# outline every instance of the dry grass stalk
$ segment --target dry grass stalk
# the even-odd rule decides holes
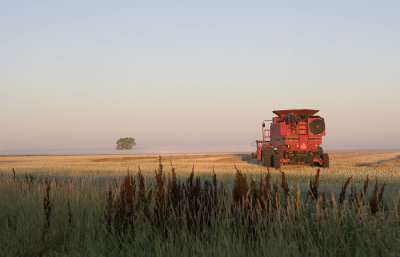
[[[367,175],[366,181],[365,179],[361,194],[361,200],[360,205],[363,206],[365,202],[366,194],[368,187],[369,183],[369,179]]]
[[[50,200],[51,182],[52,182],[51,179],[46,178],[45,181],[45,195],[43,199],[44,221],[45,219],[44,226],[44,227],[42,239],[44,239],[45,235],[50,227],[50,217],[52,209],[51,198]]]
[[[354,204],[357,204],[358,206],[359,202],[359,197],[355,186],[353,184],[351,187],[350,202]]]
[[[143,213],[147,218],[149,220],[151,219],[150,210],[149,211],[149,206],[152,200],[153,192],[153,185],[149,185],[151,186],[149,187],[145,197],[141,205],[140,206],[143,211]]]
[[[119,188],[119,193],[116,198],[113,204],[113,192],[110,186],[107,197],[106,215],[107,223],[107,229],[110,230],[113,225],[118,236],[122,237],[126,233],[128,228],[132,231],[134,231],[134,203],[135,197],[136,185],[135,181],[132,176],[128,173],[125,177],[121,184]]]
[[[381,187],[380,191],[378,191],[378,184],[377,180],[376,180],[373,192],[369,202],[372,215],[375,215],[379,210],[382,203],[383,194],[385,189],[386,183],[384,183]]]
[[[270,173],[268,170],[266,177],[265,175],[265,181],[263,193],[265,203],[266,201],[267,211],[269,211],[269,204],[271,200],[272,197],[271,192],[271,186],[270,182],[271,178]]]
[[[242,173],[235,165],[236,173],[236,178],[234,182],[233,189],[233,198],[235,202],[238,202],[242,204],[245,202],[248,190],[247,181],[246,176],[242,174]]]
[[[320,170],[318,167],[315,177],[313,181],[310,177],[309,190],[309,194],[315,201],[318,197],[318,192],[319,182]]]
[[[164,185],[165,181],[165,177],[163,173],[163,167],[161,159],[161,155],[159,158],[159,167],[158,171],[155,172],[156,186],[156,194],[155,199],[156,197],[156,203],[154,209],[156,216],[156,218],[157,222],[161,222],[163,209],[164,209],[165,199]]]
[[[181,201],[183,197],[182,187],[181,186],[180,181],[177,180],[176,175],[174,170],[173,169],[172,190],[171,192],[172,202],[174,209],[178,208],[179,204]]]
[[[346,190],[348,186],[349,185],[352,178],[353,177],[349,177],[342,186],[341,192],[339,198],[339,204],[342,204],[344,202],[345,198]]]
[[[50,228],[51,223],[50,222],[50,217],[52,209],[52,205],[50,196],[51,186],[51,179],[46,178],[45,181],[45,195],[43,199],[44,222],[43,224],[42,233],[42,248],[38,255],[41,256],[45,256],[48,249],[48,237],[47,239],[48,232]]]
[[[70,204],[69,200],[67,203],[68,222],[68,226],[71,227],[72,223],[72,214],[73,216]]]
[[[107,191],[106,204],[106,209],[105,213],[106,221],[106,227],[108,232],[111,233],[111,226],[113,215],[113,201],[114,203],[113,195],[113,191],[111,186],[109,186]]]
[[[153,193],[153,186],[151,185],[148,190],[146,196],[145,202],[146,202],[145,206],[148,207],[148,204],[151,202],[153,194],[152,191]]]
[[[216,174],[214,170],[214,167],[213,169],[212,181],[213,187],[213,191],[214,205],[216,206],[218,201],[217,188],[217,181]]]
[[[321,207],[324,211],[325,210],[327,203],[326,193],[324,191],[322,194],[322,198]]]
[[[251,200],[250,198],[253,208],[254,208],[260,203],[261,197],[260,198],[261,194],[260,192],[257,188],[256,183],[253,178],[252,180],[251,178],[250,187],[250,192]]]
[[[273,205],[273,210],[277,210],[280,209],[280,203],[278,184],[276,181],[273,186],[274,193],[273,194],[273,202],[272,207]]]
[[[281,171],[281,187],[284,191],[287,196],[289,194],[289,190],[288,183],[286,181],[285,173]]]
[[[263,210],[265,206],[265,202],[266,202],[264,197],[264,193],[265,189],[264,182],[263,178],[260,175],[258,186],[258,199],[260,206],[261,204],[261,206]]]
[[[13,181],[16,182],[16,175],[14,167],[12,170],[13,176]]]
[[[385,190],[386,182],[384,182],[384,183],[381,187],[379,194],[379,202],[382,203],[383,195]]]
[[[378,185],[377,181],[376,181],[373,192],[371,199],[370,197],[369,205],[370,203],[370,208],[372,215],[375,215],[379,210],[379,198]]]
[[[28,185],[33,183],[36,179],[35,176],[34,176],[31,174],[29,174],[25,173],[25,181]]]
[[[136,174],[136,181],[138,181],[138,194],[137,205],[139,208],[144,204],[145,204],[146,193],[145,190],[145,180],[140,167],[139,165],[137,176]]]

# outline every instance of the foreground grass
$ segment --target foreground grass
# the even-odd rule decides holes
[[[173,169],[167,175],[160,164],[152,181],[146,181],[142,173],[126,176],[123,181],[114,181],[110,183],[98,183],[89,179],[47,180],[33,176],[0,176],[0,256],[397,256],[400,249],[400,221],[398,205],[399,195],[392,192],[380,201],[381,193],[388,194],[380,181],[378,190],[374,190],[375,181],[370,181],[369,187],[364,189],[357,183],[348,185],[344,200],[340,200],[339,193],[318,192],[318,185],[324,181],[325,170],[318,176],[307,176],[308,182],[312,177],[311,192],[288,186],[284,174],[279,173],[279,180],[264,171],[255,181],[236,169],[234,182],[230,184],[216,180],[217,176],[196,178],[194,171],[188,171],[189,179],[180,180]]]
[[[158,154],[131,154],[129,155],[80,155],[58,156],[0,156],[0,173],[9,176],[14,168],[17,176],[24,176],[26,173],[41,177],[51,177],[59,179],[73,179],[96,183],[106,183],[115,178],[122,179],[128,171],[136,173],[140,167],[143,174],[149,181],[153,180],[155,170],[158,164]],[[321,186],[320,191],[339,193],[342,184],[348,177],[352,176],[352,182],[361,185],[368,175],[371,180],[376,179],[387,184],[385,197],[396,195],[400,182],[400,151],[338,151],[329,153],[331,158],[331,168],[323,170],[320,178]],[[217,174],[218,179],[231,186],[235,177],[234,165],[241,170],[250,178],[258,179],[260,175],[266,172],[266,168],[261,166],[247,154],[167,154],[162,156],[164,164],[168,169],[173,164],[179,177],[188,177],[193,167],[196,175],[207,177],[211,176],[213,171]],[[315,172],[315,168],[306,166],[285,166],[281,168],[285,172],[290,187],[295,189],[299,186],[302,191],[307,190],[309,179]],[[280,172],[274,169],[270,170],[272,179],[279,180]]]

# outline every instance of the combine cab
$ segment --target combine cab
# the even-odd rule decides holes
[[[290,110],[277,110],[272,112],[278,116],[270,120],[265,120],[262,124],[262,140],[257,140],[257,150],[256,155],[257,161],[265,166],[279,168],[283,165],[288,164],[293,164],[316,165],[329,168],[329,157],[320,146],[322,142],[322,138],[325,134],[325,122],[323,118],[315,115],[319,110],[303,109],[292,109]],[[265,122],[271,122],[269,128],[266,128]]]

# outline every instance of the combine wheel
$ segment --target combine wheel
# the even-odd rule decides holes
[[[276,169],[280,169],[281,167],[280,158],[279,154],[274,154],[273,157],[273,167]]]
[[[262,152],[262,162],[265,167],[271,167],[272,156],[274,155],[274,151],[273,147],[269,146],[268,146],[264,148]]]
[[[323,148],[319,146],[318,147],[318,151],[320,156],[324,155],[323,154]]]
[[[322,156],[323,162],[322,167],[327,168],[329,168],[329,155],[326,153],[325,152]]]

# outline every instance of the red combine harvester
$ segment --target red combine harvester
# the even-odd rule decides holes
[[[292,109],[290,110],[276,110],[272,112],[278,116],[271,120],[265,120],[262,124],[262,140],[257,140],[257,150],[256,155],[257,161],[265,166],[270,167],[279,168],[283,165],[288,164],[295,164],[316,165],[329,168],[329,154],[323,153],[323,149],[320,146],[322,142],[322,138],[325,134],[325,123],[322,117],[314,115],[320,110],[304,109]],[[270,128],[265,127],[265,121],[271,121]]]

